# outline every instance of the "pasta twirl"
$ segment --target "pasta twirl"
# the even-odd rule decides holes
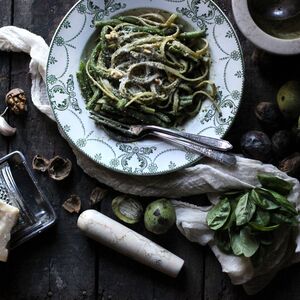
[[[216,89],[215,84],[209,80],[210,56],[208,43],[204,38],[204,31],[185,32],[181,24],[177,24],[177,14],[172,14],[167,18],[159,13],[148,13],[137,16],[120,16],[113,19],[102,21],[95,24],[100,31],[97,43],[86,60],[82,61],[77,76],[86,105],[87,109],[93,112],[93,118],[97,119],[97,113],[127,124],[149,124],[170,127],[183,123],[186,119],[197,115],[204,100],[208,98],[215,103]]]

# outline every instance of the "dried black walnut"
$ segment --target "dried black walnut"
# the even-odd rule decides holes
[[[66,210],[70,213],[79,213],[81,209],[81,200],[79,196],[75,195],[71,195],[70,198],[65,201],[62,206]]]
[[[298,177],[299,179],[300,173],[300,153],[296,152],[284,159],[279,163],[279,169],[284,172],[288,174],[289,176]]]
[[[269,162],[272,157],[272,146],[271,142],[269,138],[264,132],[258,131],[250,131],[248,132],[242,136],[241,141],[241,148],[243,153],[248,157],[263,161],[264,162]]]
[[[275,103],[268,102],[264,102],[264,101],[259,103],[256,107],[255,113],[257,118],[264,124],[271,128],[279,128],[283,121],[283,118],[280,111],[278,107]]]
[[[90,202],[91,206],[95,205],[103,200],[108,193],[108,191],[109,190],[98,187],[96,187],[92,192],[90,196]]]
[[[274,153],[278,158],[282,158],[290,153],[292,145],[292,134],[290,131],[286,130],[280,130],[273,135],[271,140],[272,142],[272,148]]]
[[[6,98],[6,103],[7,105],[10,109],[12,111],[16,114],[20,114],[26,111],[27,110],[26,103],[26,98],[25,93],[22,89],[16,88],[13,89],[7,93]]]
[[[69,176],[70,172],[71,172],[72,164],[70,160],[68,159],[64,159],[61,157],[59,156],[57,156],[50,160],[50,162],[48,168],[48,173],[51,178],[58,181],[62,180]]]
[[[47,159],[39,155],[35,155],[32,161],[32,167],[35,171],[36,170],[43,172],[47,171],[50,161]]]

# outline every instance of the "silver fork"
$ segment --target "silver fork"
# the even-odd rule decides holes
[[[214,149],[222,151],[227,151],[232,149],[232,145],[226,140],[220,139],[194,134],[183,132],[178,131],[157,126],[153,125],[127,125],[108,118],[102,115],[95,113],[91,112],[91,118],[97,122],[117,130],[123,133],[127,136],[130,136],[134,138],[141,138],[149,134],[153,135],[159,132],[160,133],[173,136],[177,138],[186,142],[192,142],[195,144]],[[166,135],[162,136],[163,139]]]
[[[215,160],[226,165],[232,166],[236,164],[236,158],[233,154],[229,153],[225,153],[209,148],[208,149],[208,145],[203,145],[198,142],[188,140],[184,138],[180,137],[179,138],[174,135],[167,134],[159,131],[150,131],[143,135],[134,133],[127,128],[132,127],[136,126],[129,126],[107,118],[102,116],[100,118],[98,114],[92,114],[91,118],[102,125],[104,125],[104,128],[108,135],[114,139],[121,142],[133,142],[140,139],[147,134],[148,135],[152,135],[161,138],[177,145],[183,146],[189,150],[198,154],[200,154]],[[120,135],[115,133],[107,128],[108,127],[113,129],[123,134],[124,135]],[[216,138],[212,140],[217,140]]]

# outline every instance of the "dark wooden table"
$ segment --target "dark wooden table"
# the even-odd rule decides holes
[[[56,154],[71,158],[74,164],[73,172],[69,179],[61,183],[53,182],[43,175],[36,174],[37,178],[53,205],[58,216],[58,221],[55,227],[13,251],[7,264],[0,264],[0,299],[112,299],[157,300],[193,299],[202,300],[248,299],[241,287],[233,286],[227,276],[222,273],[219,263],[209,249],[189,242],[175,229],[169,234],[163,237],[150,237],[185,260],[185,268],[177,279],[171,279],[161,274],[151,270],[85,238],[76,227],[77,216],[70,215],[60,207],[69,194],[78,194],[83,201],[83,210],[89,207],[88,199],[91,190],[100,184],[88,177],[76,164],[74,155],[65,140],[59,135],[56,125],[40,113],[34,106],[30,104],[28,114],[24,117],[9,116],[10,123],[18,128],[17,136],[10,138],[0,137],[0,154],[3,155],[13,150],[21,150],[30,162],[36,153],[52,158]],[[283,82],[300,76],[299,57],[287,58],[275,57],[254,51],[255,47],[238,32],[244,52],[246,69],[246,79],[245,92],[239,114],[227,137],[235,146],[236,151],[239,151],[239,139],[244,131],[260,128],[253,111],[256,103],[264,99],[274,101],[277,89]],[[77,0],[0,0],[0,26],[11,24],[28,29],[44,37],[49,44],[56,27],[64,15]],[[31,82],[28,72],[29,57],[23,54],[0,53],[0,108],[4,108],[4,96],[10,88],[19,87],[25,90],[29,99]],[[285,299],[293,300],[300,299],[300,265],[295,265],[280,272],[266,289],[253,298],[278,300]],[[110,195],[101,203],[100,211],[111,216],[110,201],[115,194],[112,190]],[[230,0],[217,0],[217,2],[233,22]],[[146,236],[150,236],[140,224],[135,229]]]

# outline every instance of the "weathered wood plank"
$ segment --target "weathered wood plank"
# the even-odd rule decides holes
[[[18,128],[18,134],[11,144],[10,150],[21,150],[30,161],[35,154],[39,153],[49,158],[55,155],[61,155],[72,159],[74,167],[70,178],[63,182],[59,183],[49,180],[47,176],[36,173],[38,180],[54,206],[58,216],[58,224],[48,232],[22,246],[11,253],[10,261],[6,267],[6,285],[0,284],[0,294],[9,295],[9,299],[43,299],[52,297],[52,299],[93,299],[95,286],[94,271],[95,264],[94,247],[76,228],[77,216],[71,216],[61,208],[62,203],[72,193],[80,195],[82,199],[84,208],[88,208],[88,195],[96,183],[89,178],[77,167],[71,149],[63,138],[59,135],[56,125],[39,112],[30,102],[30,76],[28,72],[29,58],[21,53],[13,55],[11,80],[12,86],[24,89],[28,97],[29,104],[27,116],[10,116],[11,123]],[[26,28],[46,38],[49,43],[51,38],[49,29],[55,28],[60,20],[71,6],[73,1],[52,1],[14,0],[14,25]]]
[[[6,93],[9,91],[10,82],[9,78],[10,66],[10,53],[0,52],[0,114],[2,113],[5,107],[5,101],[4,101]],[[4,0],[0,2],[0,27],[11,24],[11,0]],[[5,138],[0,135],[0,155],[3,156],[7,151],[8,142],[10,138]]]
[[[232,143],[236,152],[240,152],[240,139],[243,134],[249,130],[261,130],[262,127],[255,116],[254,110],[258,102],[263,101],[276,101],[276,93],[280,86],[285,82],[294,78],[300,78],[300,70],[294,66],[300,64],[300,56],[288,57],[281,57],[270,55],[256,49],[254,45],[243,37],[237,29],[244,55],[246,72],[245,88],[243,98],[238,115],[230,131],[228,132],[227,137]],[[237,287],[232,285],[227,275],[223,274],[219,263],[209,249],[205,258],[205,300],[241,300],[254,298],[247,296],[241,287]],[[299,265],[282,271],[261,293],[254,297],[257,299],[298,299],[300,294],[300,289],[295,278],[299,278]],[[224,1],[217,0],[215,1],[225,12],[234,25],[234,22],[229,0]]]
[[[10,83],[10,53],[0,52],[0,113],[5,109],[5,101],[4,101],[6,93],[9,91]],[[0,2],[0,27],[11,24],[11,14],[12,16],[11,7],[11,0],[4,0]],[[10,293],[5,289],[2,288],[5,287],[9,284],[9,279],[6,275],[9,269],[5,264],[0,264],[0,298],[4,300],[9,299]],[[4,156],[7,152],[9,140],[11,138],[5,138],[0,135],[0,156]]]
[[[212,252],[207,247],[207,251],[205,257],[205,293],[204,300],[238,300],[247,299],[245,293],[241,287],[232,285],[229,278],[226,274],[222,273],[221,266]]]

